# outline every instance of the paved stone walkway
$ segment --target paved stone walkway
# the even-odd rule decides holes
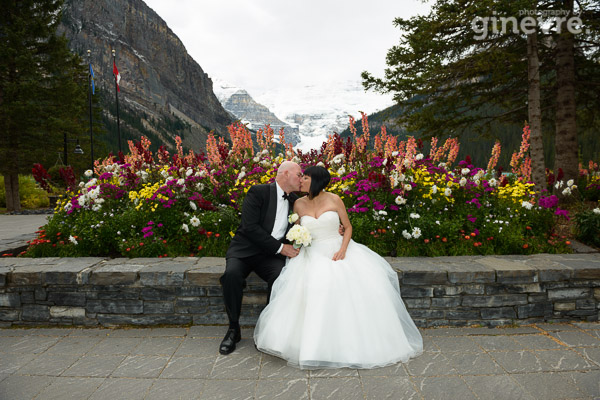
[[[445,399],[541,399],[600,399],[600,323],[575,323],[571,324],[540,324],[510,328],[442,328],[422,330],[426,349],[423,355],[404,364],[373,370],[336,369],[332,370],[302,371],[289,367],[281,360],[258,352],[254,347],[251,329],[242,330],[243,338],[235,352],[227,357],[219,355],[217,349],[225,328],[221,326],[205,326],[135,329],[90,329],[72,328],[0,329],[0,400],[49,399],[211,399]]]
[[[36,236],[35,231],[39,230],[39,228],[47,223],[50,215],[46,214],[41,214],[37,215],[0,215],[0,254],[11,251],[16,248],[21,248],[27,246],[26,242],[35,238]]]

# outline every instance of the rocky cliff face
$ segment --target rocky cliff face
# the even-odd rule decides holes
[[[295,147],[300,141],[300,137],[298,127],[294,127],[289,124],[282,121],[264,105],[260,104],[253,99],[246,90],[241,89],[222,81],[216,80],[214,88],[217,97],[226,110],[232,114],[237,119],[239,119],[251,129],[256,130],[263,128],[268,123],[275,132],[276,139],[280,128],[283,127],[285,132],[287,142],[292,143]]]
[[[111,50],[116,50],[116,61],[121,77],[120,108],[125,107],[141,117],[143,126],[152,131],[171,147],[174,135],[172,131],[155,129],[159,121],[178,119],[189,125],[184,136],[184,144],[195,150],[204,148],[208,131],[213,130],[218,134],[227,136],[226,126],[233,121],[215,96],[211,79],[191,57],[180,40],[159,16],[141,0],[66,0],[64,8],[61,30],[69,39],[71,48],[87,60],[87,50],[91,49],[91,58],[96,78],[96,87],[108,101],[114,101],[114,79],[112,73],[113,60]]]

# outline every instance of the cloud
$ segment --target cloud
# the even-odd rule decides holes
[[[200,65],[209,76],[223,79],[246,89],[251,93],[260,93],[275,87],[293,87],[335,80],[360,80],[360,74],[364,69],[379,76],[383,74],[387,50],[398,42],[401,32],[391,24],[396,17],[406,17],[427,11],[430,7],[417,0],[372,0],[368,2],[356,0],[305,0],[301,1],[259,0],[146,0],[147,4],[159,14],[182,41],[189,53]]]

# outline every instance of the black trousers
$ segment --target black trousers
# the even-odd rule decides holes
[[[262,254],[244,258],[228,258],[226,261],[226,270],[219,280],[222,286],[225,306],[231,327],[239,325],[239,319],[241,310],[244,284],[247,277],[253,271],[268,284],[268,300],[270,297],[272,286],[285,264],[285,257],[278,255],[264,255]]]

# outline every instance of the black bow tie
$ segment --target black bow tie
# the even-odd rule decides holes
[[[282,198],[285,200],[289,200],[289,196],[290,198],[289,194],[288,194],[284,192],[284,195],[283,193]]]

